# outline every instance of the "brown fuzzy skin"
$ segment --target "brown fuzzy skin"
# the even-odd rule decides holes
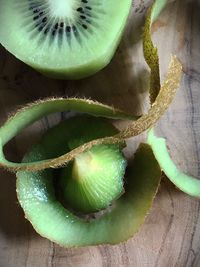
[[[156,47],[155,48],[151,39],[151,32],[152,16],[154,5],[152,5],[149,9],[147,13],[147,16],[145,22],[143,36],[143,51],[145,59],[151,70],[150,83],[150,100],[151,104],[153,104],[159,92],[160,88],[160,79],[159,66],[159,62],[158,51]]]
[[[113,136],[97,139],[84,144],[73,150],[61,156],[54,159],[46,160],[39,163],[35,162],[28,164],[12,164],[1,162],[1,166],[9,169],[15,171],[21,170],[30,171],[34,171],[43,170],[49,168],[55,168],[60,167],[65,165],[72,160],[78,155],[91,148],[95,145],[106,144],[114,144],[119,143],[127,139],[138,135],[150,128],[156,123],[165,112],[171,103],[175,95],[179,85],[182,74],[182,66],[176,57],[172,57],[172,58],[167,76],[154,103],[147,114],[145,114],[137,120],[130,123],[127,127],[117,134],[113,135]],[[31,107],[37,104],[33,104],[28,106]],[[16,115],[13,116],[10,120],[14,118]],[[115,118],[115,116],[112,117]]]
[[[32,108],[36,107],[43,104],[45,105],[48,104],[52,104],[52,108],[54,104],[55,103],[62,102],[66,103],[66,110],[67,108],[67,104],[69,104],[74,107],[75,111],[79,105],[85,105],[85,107],[82,106],[83,111],[87,112],[95,116],[103,116],[107,118],[118,119],[133,119],[137,118],[133,116],[111,106],[105,105],[96,101],[88,100],[90,99],[70,98],[46,98],[48,99],[41,100],[28,104],[20,109],[15,113],[11,114],[0,130],[3,128],[12,121],[17,119],[17,116],[21,113],[25,112]],[[44,169],[51,167],[52,164],[52,168],[61,166],[65,164],[65,162],[64,161],[61,165],[55,166],[56,164],[50,161],[48,162],[46,166],[45,161],[41,164],[40,165],[36,162],[37,163],[30,163],[29,166],[23,163],[19,164],[12,163],[8,161],[7,162],[6,158],[4,162],[0,162],[0,167],[2,167],[13,172],[20,170],[34,171]],[[79,107],[78,110],[80,109]],[[96,112],[95,110],[96,107]]]
[[[90,105],[96,105],[100,107],[108,109],[111,113],[118,115],[117,116],[117,118],[122,118],[126,119],[129,117],[131,120],[133,117],[133,115],[127,113],[116,108],[115,107],[109,106],[100,102],[89,99],[83,98],[77,98],[73,97],[75,98],[67,98],[68,101],[76,101],[89,104]],[[24,106],[18,107],[20,108],[16,111],[11,113],[5,123],[10,121],[11,120],[20,112],[25,111],[30,108],[39,104],[48,103],[46,102],[52,103],[56,101],[60,101],[65,100],[67,99],[63,97],[52,97],[50,98],[46,98],[37,100],[31,103],[29,103]],[[111,114],[111,118],[113,118],[112,116]]]

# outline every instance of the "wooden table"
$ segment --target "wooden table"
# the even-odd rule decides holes
[[[49,266],[62,267],[66,266],[81,267],[110,267],[114,266],[155,267],[195,267],[200,266],[200,201],[186,195],[175,188],[168,179],[164,177],[150,213],[138,234],[125,243],[114,246],[103,245],[98,247],[89,247],[77,249],[63,249],[36,234],[29,223],[24,218],[22,210],[17,202],[15,190],[15,175],[0,169],[1,182],[0,193],[0,267],[38,267]],[[149,71],[143,60],[141,42],[141,30],[144,20],[144,15],[148,5],[147,1],[135,0],[125,34],[118,50],[110,65],[104,70],[90,78],[79,81],[59,81],[46,78],[20,62],[0,47],[0,119],[1,123],[18,107],[36,99],[52,96],[85,96],[111,104],[133,113],[139,113],[147,109],[147,96]],[[166,72],[171,52],[176,54],[183,63],[184,73],[180,89],[173,103],[168,111],[158,124],[157,130],[160,135],[165,136],[172,155],[177,165],[185,172],[200,177],[200,71],[200,18],[199,13],[200,1],[179,1],[172,2],[161,15],[153,27],[153,35],[160,53],[162,80]],[[33,142],[38,140],[39,136],[51,126],[60,121],[62,115],[56,114],[36,123],[14,139],[7,147],[7,156],[13,160],[19,160]],[[145,137],[141,136],[128,141],[127,154],[131,155],[139,141]]]

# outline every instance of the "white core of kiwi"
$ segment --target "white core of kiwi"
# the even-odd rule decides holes
[[[73,19],[73,13],[78,6],[79,2],[80,1],[72,0],[48,0],[49,6],[49,7],[51,11],[52,16],[62,18],[60,19],[68,18]]]

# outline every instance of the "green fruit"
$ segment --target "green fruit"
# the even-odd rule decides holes
[[[76,157],[73,162],[63,169],[61,181],[61,190],[63,193],[65,199],[70,205],[75,210],[87,213],[96,211],[107,207],[123,193],[123,178],[125,173],[126,161],[122,154],[118,145],[98,145],[83,153]],[[68,127],[68,132],[69,136],[66,141],[68,144],[69,151],[81,145],[86,142],[102,137],[103,137],[118,133],[117,129],[104,119],[102,119],[84,116],[78,116],[67,121]]]
[[[125,240],[132,236],[143,222],[155,196],[160,179],[160,169],[148,145],[142,145],[136,154],[133,163],[129,168],[127,173],[125,193],[117,200],[111,210],[103,215],[94,220],[86,221],[76,216],[62,206],[56,197],[53,180],[53,171],[49,169],[44,171],[33,172],[21,171],[17,173],[17,193],[19,201],[25,213],[25,215],[39,234],[65,247],[82,246],[106,243],[114,244]],[[68,149],[68,141],[70,126],[68,120],[47,132],[44,137],[38,145],[34,147],[30,153],[26,155],[24,162],[32,162],[36,157],[40,160],[53,157],[61,154]]]
[[[114,145],[98,145],[76,157],[72,164],[63,170],[61,185],[65,198],[69,205],[78,211],[81,211],[87,213],[97,211],[108,207],[112,202],[114,200],[120,197],[123,192],[123,179],[125,172],[126,165],[126,161],[120,151],[118,146]]]
[[[107,65],[110,61],[116,49],[125,26],[131,5],[132,0],[89,0],[69,0],[22,0],[18,1],[12,0],[0,0],[0,42],[5,48],[19,59],[41,72],[51,77],[77,79],[85,77],[95,73]]]

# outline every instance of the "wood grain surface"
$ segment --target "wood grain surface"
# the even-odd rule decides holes
[[[24,219],[23,212],[16,199],[15,184],[15,175],[0,169],[1,184],[0,189],[0,267],[41,267],[45,266],[64,267],[112,267],[117,266],[130,267],[196,267],[200,266],[200,201],[186,195],[175,188],[168,179],[164,177],[150,213],[138,234],[133,238],[122,244],[111,246],[106,245],[76,249],[64,249],[37,235],[28,221]],[[0,52],[0,120],[1,124],[16,108],[36,99],[52,96],[86,96],[115,106],[133,113],[139,114],[147,109],[147,96],[149,71],[143,59],[141,41],[142,26],[144,22],[144,17],[149,1],[143,1],[135,0],[124,36],[116,54],[111,63],[107,68],[92,77],[79,81],[59,81],[46,78],[16,59],[1,47]],[[179,0],[171,2],[153,26],[153,37],[159,49],[161,64],[162,80],[166,72],[171,53],[176,54],[183,64],[184,73],[180,89],[173,103],[170,108],[157,125],[158,134],[166,137],[170,152],[176,163],[181,169],[190,174],[200,177],[200,36],[200,1],[187,1]],[[67,114],[63,113],[53,115],[34,124],[9,143],[6,148],[7,157],[13,160],[19,160],[32,143],[36,142],[41,134],[58,122]],[[135,148],[143,136],[128,141],[127,155],[132,155]]]

